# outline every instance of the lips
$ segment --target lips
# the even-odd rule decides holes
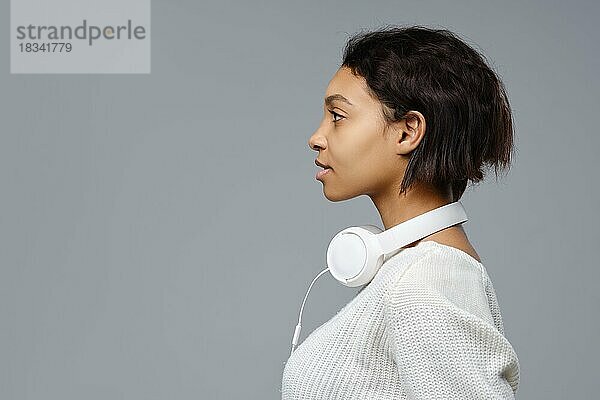
[[[317,159],[316,158],[315,163],[316,165],[323,168],[327,168],[332,169],[330,166],[321,162]]]
[[[315,178],[318,180],[320,180],[325,176],[330,173],[331,173],[332,169],[330,168],[326,168],[321,170],[316,173]]]

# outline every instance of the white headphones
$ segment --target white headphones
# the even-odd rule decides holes
[[[405,246],[441,230],[468,220],[465,210],[459,200],[426,212],[397,225],[385,230],[373,225],[366,225],[345,228],[334,236],[329,244],[326,256],[327,268],[322,271],[313,279],[302,304],[299,318],[292,341],[292,354],[297,344],[301,327],[301,318],[304,304],[313,284],[322,274],[329,271],[333,277],[344,285],[350,287],[355,287],[369,283],[373,279],[384,262],[402,250]]]
[[[457,201],[434,209],[383,231],[379,227],[372,225],[363,225],[359,227],[348,227],[336,234],[332,239],[328,247],[326,258],[328,269],[334,277],[344,285],[350,287],[356,287],[370,282],[384,262],[405,246],[436,232],[451,226],[467,221],[466,213],[461,203]]]

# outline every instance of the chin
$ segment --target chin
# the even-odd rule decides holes
[[[358,194],[352,194],[347,192],[343,192],[331,190],[328,190],[327,186],[328,185],[324,184],[323,189],[324,196],[330,201],[335,202],[337,202],[351,199],[358,196]]]

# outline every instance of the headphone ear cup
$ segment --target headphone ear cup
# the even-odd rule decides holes
[[[363,225],[358,227],[350,227],[343,230],[334,236],[328,247],[327,254],[327,265],[332,275],[345,286],[356,287],[370,282],[375,275],[382,263],[383,259],[383,252],[376,234],[383,231],[375,225]]]

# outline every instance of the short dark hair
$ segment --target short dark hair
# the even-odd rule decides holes
[[[486,62],[486,58],[451,31],[416,25],[405,27],[389,25],[374,31],[362,31],[349,38],[344,49],[341,66],[349,68],[355,76],[364,77],[371,95],[382,103],[382,114],[387,124],[404,118],[409,110],[419,111],[426,118],[426,134],[411,154],[400,190],[404,193],[416,181],[431,183],[438,190],[445,192],[449,184],[452,191],[453,201],[458,201],[464,192],[468,181],[475,183],[484,178],[483,164],[493,165],[498,178],[498,167],[509,168],[513,149],[513,118],[503,82]]]

